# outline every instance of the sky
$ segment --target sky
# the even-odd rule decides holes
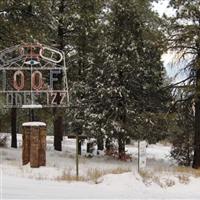
[[[174,10],[172,8],[168,8],[169,0],[159,0],[159,2],[157,3],[154,2],[153,4],[154,8],[159,14],[161,16],[165,13],[166,15],[171,16],[174,14]]]
[[[179,64],[175,62],[175,53],[169,52],[164,54],[163,53],[162,60],[163,62],[167,72],[167,74],[171,79],[172,77],[173,82],[178,82],[186,78],[186,74],[185,73],[182,69],[183,68],[182,65]],[[175,12],[172,8],[168,8],[169,0],[161,0],[157,3],[153,3],[153,7],[157,13],[161,16],[164,14],[165,14],[168,16],[173,16]]]

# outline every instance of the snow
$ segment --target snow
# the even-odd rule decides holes
[[[3,198],[8,199],[8,198],[29,199],[59,199],[84,198],[88,199],[93,198],[98,199],[96,198],[119,199],[123,198],[158,199],[182,199],[180,198],[189,199],[200,199],[199,189],[200,179],[192,179],[190,185],[186,185],[178,183],[174,186],[166,188],[162,188],[154,183],[150,186],[146,186],[142,181],[138,174],[128,173],[118,175],[107,175],[103,177],[103,182],[99,184],[94,184],[82,182],[75,182],[71,183],[35,180],[23,178],[8,176],[3,176]]]
[[[42,108],[42,105],[38,104],[31,104],[29,105],[22,105],[22,108],[27,108],[31,109],[36,108]]]
[[[32,168],[28,165],[22,166],[21,162],[21,151],[22,137],[18,133],[18,149],[14,149],[9,147],[5,148],[1,148],[1,161],[0,165],[1,171],[1,199],[9,199],[13,198],[18,199],[78,199],[89,199],[93,198],[97,199],[131,199],[135,198],[144,199],[200,199],[199,187],[200,183],[200,178],[191,174],[181,174],[175,171],[175,164],[169,157],[170,145],[157,144],[153,145],[148,145],[147,150],[147,166],[146,171],[148,175],[139,174],[137,170],[137,143],[125,146],[130,154],[132,152],[133,162],[123,162],[104,155],[102,151],[100,155],[96,155],[92,158],[85,157],[86,153],[86,142],[82,146],[82,156],[80,156],[80,176],[88,177],[89,173],[94,170],[105,172],[105,176],[97,177],[97,181],[92,180],[80,181],[59,180],[58,177],[62,176],[63,172],[68,172],[72,175],[75,175],[75,140],[65,137],[63,141],[63,152],[58,152],[53,150],[53,136],[47,136],[47,167]],[[125,173],[117,174],[113,174],[111,170],[121,169]],[[181,176],[186,176],[186,181],[181,181]]]
[[[43,122],[26,122],[21,125],[23,126],[45,126],[47,125]]]

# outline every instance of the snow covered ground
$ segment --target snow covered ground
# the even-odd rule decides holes
[[[83,154],[80,158],[80,176],[81,181],[75,181],[75,140],[65,138],[63,142],[63,152],[57,152],[53,150],[53,138],[48,136],[47,157],[47,166],[36,169],[28,167],[30,165],[22,166],[21,161],[21,148],[16,149],[6,148],[0,148],[1,154],[1,161],[0,165],[1,169],[1,199],[58,199],[91,198],[116,199],[135,198],[144,199],[148,198],[155,199],[200,199],[200,194],[199,190],[200,184],[200,174],[188,169],[184,169],[176,167],[174,162],[169,156],[170,146],[165,146],[161,144],[149,145],[147,149],[147,154],[148,158],[146,171],[139,174],[137,171],[137,144],[131,145],[127,145],[127,151],[133,155],[133,162],[124,162],[103,155],[103,153],[92,158],[86,158],[85,155],[86,144],[83,144]],[[21,135],[18,135],[19,146],[21,146]]]

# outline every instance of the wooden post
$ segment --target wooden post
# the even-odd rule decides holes
[[[138,173],[140,173],[140,140],[138,140]]]
[[[81,135],[78,134],[74,135],[68,135],[68,138],[72,139],[76,139],[76,156],[75,154],[76,162],[76,180],[79,180],[79,140],[81,139],[85,139],[88,137],[85,135]]]
[[[80,138],[78,138],[78,155],[81,155],[82,151],[82,142]]]
[[[76,178],[78,181],[79,177],[79,163],[78,159],[79,155],[78,153],[79,141],[79,137],[77,133],[76,138]]]

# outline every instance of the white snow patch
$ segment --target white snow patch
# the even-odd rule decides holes
[[[21,125],[23,126],[46,126],[46,123],[42,122],[26,122]]]
[[[29,109],[38,108],[42,108],[42,105],[38,104],[31,104],[29,105],[22,105],[22,108],[31,108]]]
[[[82,182],[70,182],[72,183],[65,182],[33,180],[25,178],[16,177],[10,176],[3,176],[3,182],[2,195],[4,199],[12,198],[16,199],[70,199],[74,198],[83,199],[105,199],[136,199],[134,198],[144,199],[199,199],[200,197],[199,189],[200,179],[193,178],[189,185],[180,184],[178,183],[171,187],[166,188],[162,188],[154,183],[148,186],[143,183],[139,174],[129,173],[123,173],[125,174],[115,175],[111,174],[103,177],[103,182],[99,184],[94,184]]]

